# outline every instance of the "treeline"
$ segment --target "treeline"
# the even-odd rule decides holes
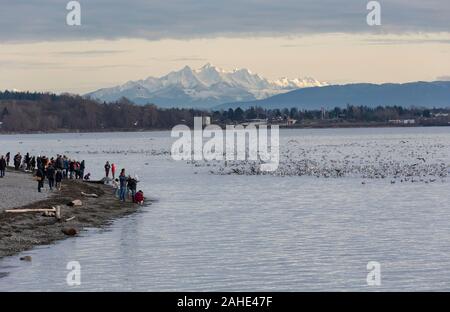
[[[409,119],[426,118],[431,118],[439,114],[446,113],[450,113],[450,109],[436,109],[414,108],[406,108],[398,106],[377,107],[373,108],[362,106],[356,106],[348,105],[344,108],[337,107],[330,110],[300,110],[296,108],[287,109],[266,109],[254,107],[244,110],[240,108],[232,109],[221,111],[214,111],[212,114],[213,120],[221,123],[240,122],[257,119],[266,119],[270,121],[293,119],[298,121],[329,120],[337,120],[367,122],[387,122],[390,120]]]
[[[0,131],[7,132],[58,131],[62,130],[83,131],[129,130],[144,129],[167,129],[179,124],[193,125],[193,116],[201,115],[201,111],[189,109],[160,109],[153,105],[137,106],[125,99],[112,103],[102,103],[79,96],[69,95],[57,95],[44,93],[0,92]]]
[[[300,110],[296,108],[286,109],[266,109],[255,107],[244,110],[240,108],[209,112],[191,109],[162,109],[150,104],[143,106],[136,105],[124,98],[114,103],[101,103],[75,95],[64,94],[60,95],[45,93],[15,92],[0,92],[0,132],[74,131],[99,131],[118,130],[123,131],[147,129],[169,129],[179,124],[193,125],[193,116],[211,116],[213,123],[222,124],[238,123],[256,119],[266,119],[270,121],[280,122],[295,119],[298,125],[305,123],[318,121],[373,122],[387,122],[391,120],[413,119],[430,120],[437,118],[443,118],[449,121],[448,116],[450,109],[403,108],[399,106],[370,108],[370,107],[348,105],[344,108],[336,108],[329,110]],[[446,120],[443,124],[449,124]]]

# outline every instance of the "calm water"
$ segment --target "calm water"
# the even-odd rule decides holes
[[[87,162],[88,171],[95,177],[101,177],[104,161],[109,160],[139,176],[145,194],[157,200],[153,205],[141,208],[137,213],[115,221],[104,230],[90,229],[77,238],[68,239],[49,246],[39,247],[22,254],[0,260],[0,272],[8,274],[0,280],[0,291],[86,291],[101,290],[124,291],[130,290],[149,291],[313,291],[354,290],[361,291],[384,290],[450,290],[450,184],[447,179],[431,183],[391,183],[386,179],[370,180],[364,185],[359,177],[335,178],[211,175],[206,168],[196,168],[182,162],[174,162],[167,153],[172,142],[169,131],[144,133],[60,134],[0,136],[0,153],[21,151],[36,154],[64,153]],[[378,142],[367,147],[369,152],[381,144],[395,144],[400,140],[414,141],[423,148],[427,144],[440,147],[436,156],[449,165],[450,128],[429,128],[425,129],[282,130],[282,146],[292,139],[308,141],[308,146],[328,146],[334,152],[355,142]],[[382,287],[368,287],[366,281],[367,271],[366,266],[370,260],[381,263]],[[66,283],[68,261],[80,261],[82,286],[69,287]],[[23,255],[32,255],[33,263],[24,263],[17,259]]]

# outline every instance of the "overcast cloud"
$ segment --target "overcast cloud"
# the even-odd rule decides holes
[[[82,14],[82,27],[70,27],[66,25],[66,0],[0,0],[0,41],[24,41],[100,39],[141,38],[150,40],[172,38],[176,39],[207,38],[220,36],[239,37],[245,36],[290,35],[304,35],[333,32],[354,33],[364,33],[450,32],[450,0],[390,0],[380,1],[382,5],[382,27],[370,27],[366,24],[367,0],[146,0],[81,0]]]

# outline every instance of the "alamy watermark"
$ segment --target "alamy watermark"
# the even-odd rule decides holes
[[[67,285],[72,287],[75,286],[80,286],[81,284],[81,266],[79,262],[77,261],[71,261],[67,263],[66,268],[69,272],[66,277],[66,279]]]
[[[173,128],[171,133],[171,137],[178,138],[173,144],[171,150],[171,155],[174,160],[203,160],[210,161],[214,160],[237,161],[261,161],[260,170],[269,172],[277,170],[279,163],[279,127],[275,125],[270,126],[270,134],[267,125],[261,125],[258,127],[250,125],[246,127],[242,126],[227,125],[225,130],[216,125],[210,125],[203,129],[202,117],[195,117],[193,132],[187,125],[178,125]],[[204,143],[204,138],[209,139]]]
[[[378,262],[374,261],[370,261],[367,265],[367,269],[369,272],[367,275],[366,279],[368,287],[369,286],[381,286],[381,264]]]
[[[66,6],[66,10],[70,10],[66,16],[66,24],[69,26],[80,26],[81,24],[81,4],[77,1],[69,1]]]
[[[366,20],[368,25],[371,26],[380,26],[381,24],[381,5],[379,1],[371,1],[367,3],[367,7],[365,8],[370,11],[367,16]]]

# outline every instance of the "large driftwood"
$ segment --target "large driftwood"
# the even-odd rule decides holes
[[[47,209],[19,209],[5,210],[5,212],[10,213],[20,213],[37,212],[56,212],[56,209],[54,208],[51,208]]]

